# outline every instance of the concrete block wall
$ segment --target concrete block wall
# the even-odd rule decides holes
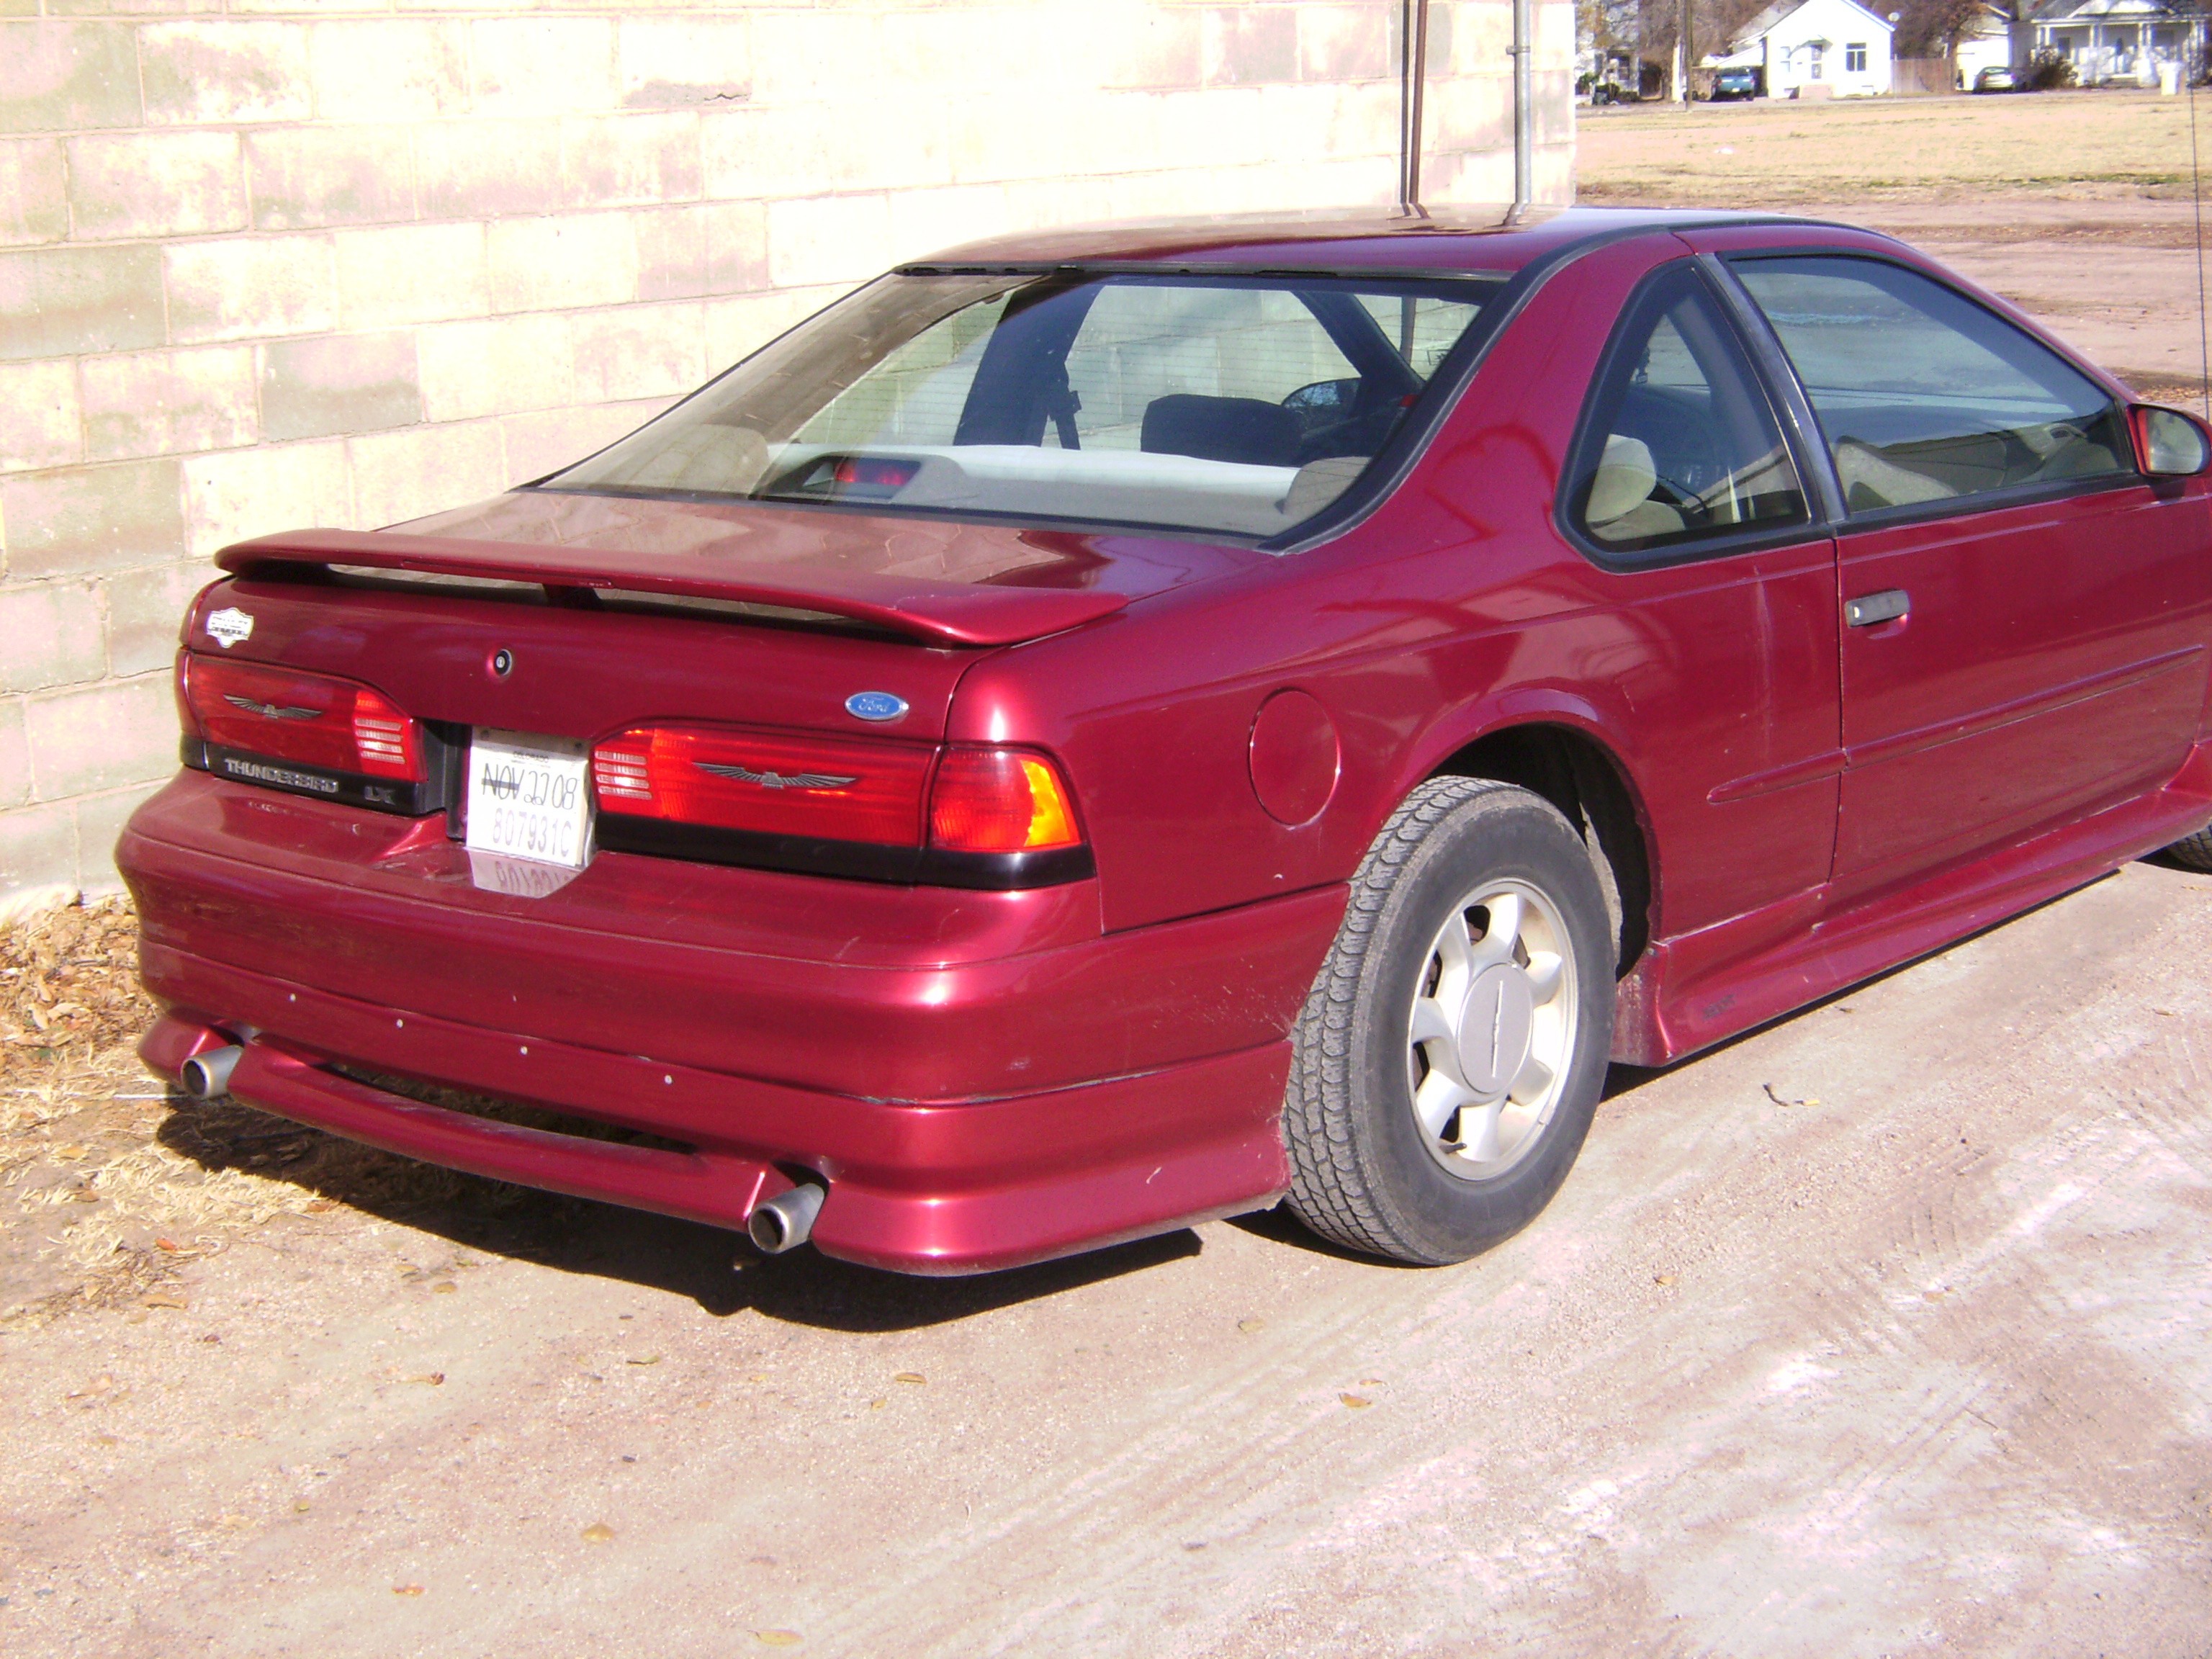
[[[0,0],[0,895],[38,884],[107,885],[120,822],[176,765],[168,677],[179,612],[228,542],[287,527],[380,526],[471,501],[547,471],[607,442],[804,315],[896,260],[1003,229],[1135,216],[1390,202],[1397,173],[1397,1],[964,0]],[[1432,202],[1504,199],[1511,187],[1508,0],[1440,0],[1432,7],[1425,195]],[[1540,0],[1538,184],[1546,200],[1571,198],[1573,13],[1565,0]]]

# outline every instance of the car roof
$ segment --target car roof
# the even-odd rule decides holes
[[[1232,216],[1091,225],[1001,236],[964,244],[898,267],[909,273],[1073,265],[1199,270],[1279,270],[1425,273],[1509,272],[1589,242],[1689,228],[1760,223],[1816,223],[1789,216],[1741,211],[1603,207],[1533,208],[1469,206],[1407,213],[1376,210],[1334,210],[1299,215]]]

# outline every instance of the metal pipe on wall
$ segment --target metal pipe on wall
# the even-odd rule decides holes
[[[1533,0],[1513,0],[1513,48],[1514,208],[1516,213],[1533,202],[1533,133],[1532,19]]]
[[[1399,204],[1401,211],[1410,214],[1425,214],[1420,202],[1420,167],[1422,147],[1423,110],[1429,0],[1401,0],[1401,138]]]

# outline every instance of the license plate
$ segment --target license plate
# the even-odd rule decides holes
[[[587,782],[588,746],[581,741],[479,728],[473,733],[467,760],[465,848],[572,869],[581,869],[591,858],[592,812]]]

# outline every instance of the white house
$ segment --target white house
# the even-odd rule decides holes
[[[1893,27],[1886,18],[1853,0],[1779,0],[1747,23],[1723,54],[1706,57],[1705,65],[1713,68],[1747,66],[1763,69],[1767,97],[1867,96],[1889,93],[1892,86],[1891,47]]]
[[[2204,62],[2206,23],[2204,16],[2177,0],[2051,0],[2033,11],[2036,47],[2057,52],[2073,62],[2079,81],[2085,85],[2119,82],[2156,85],[2160,64],[2180,64],[2185,79]]]

